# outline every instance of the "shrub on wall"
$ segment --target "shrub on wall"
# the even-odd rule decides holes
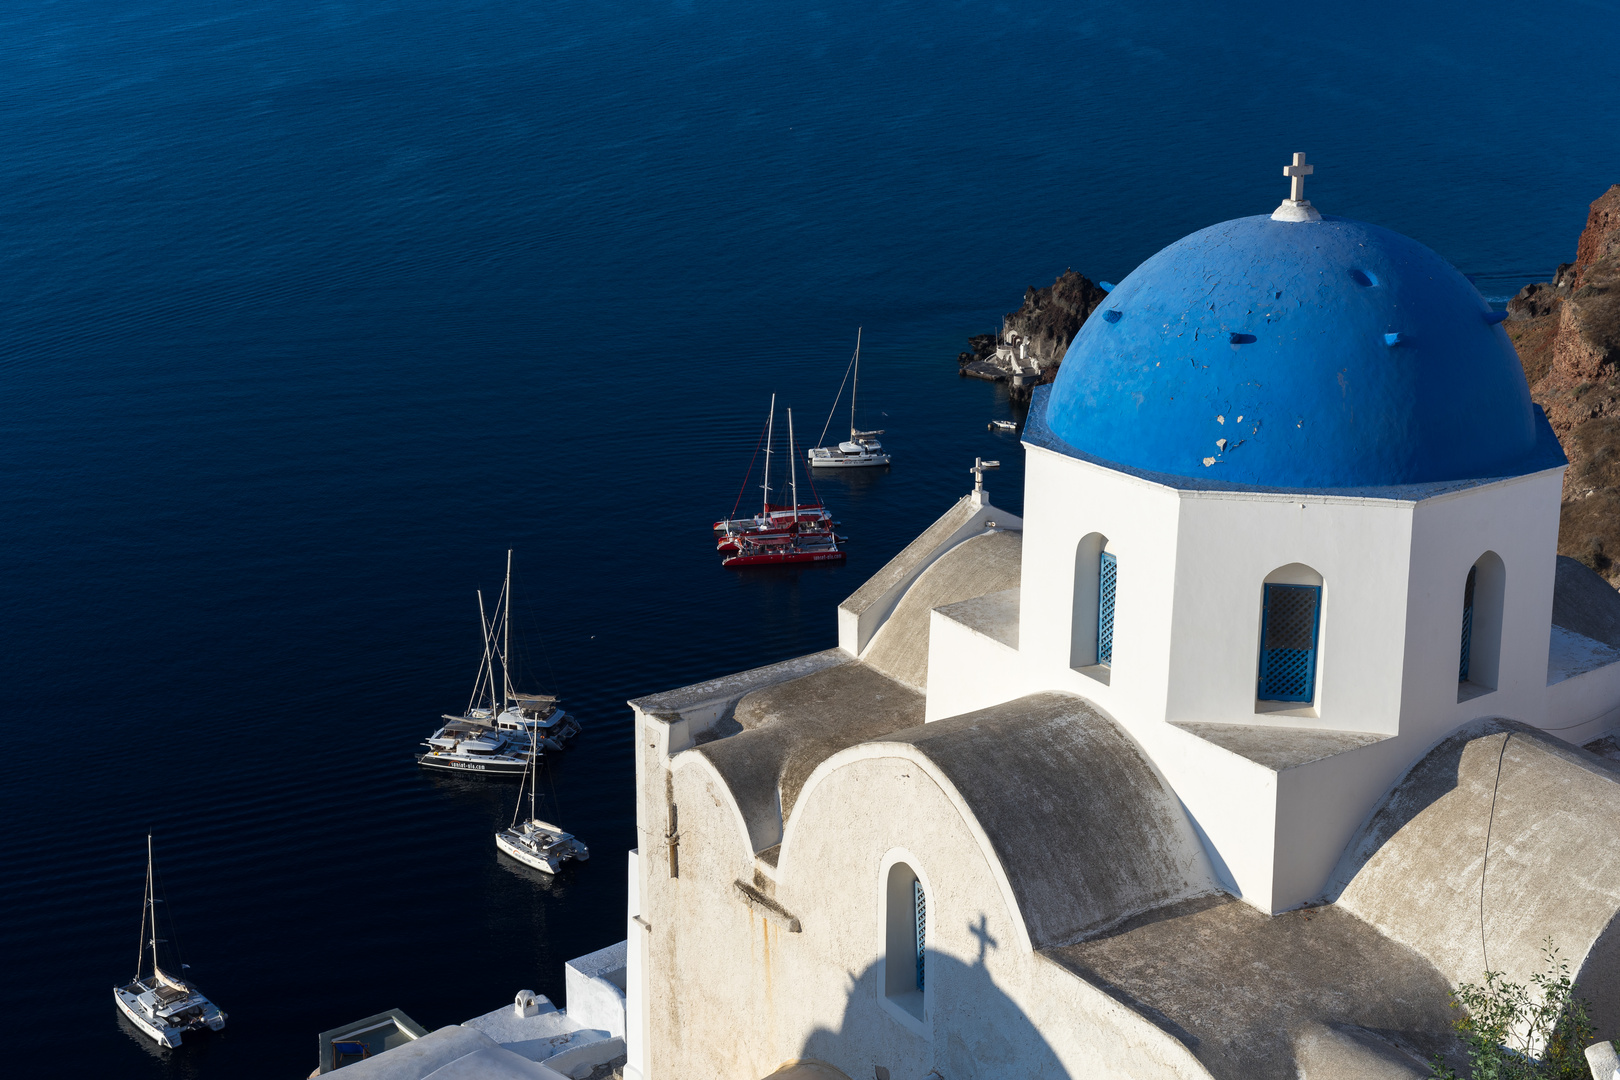
[[[1550,940],[1543,949],[1547,970],[1533,974],[1529,984],[1517,984],[1498,972],[1486,971],[1480,983],[1463,983],[1452,992],[1452,1005],[1464,1014],[1456,1024],[1469,1060],[1467,1080],[1585,1080],[1590,1076],[1583,1050],[1594,1035],[1586,1001],[1576,996],[1569,969]],[[1464,1080],[1437,1056],[1430,1071],[1435,1080]]]

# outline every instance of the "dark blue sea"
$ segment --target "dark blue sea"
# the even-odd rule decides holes
[[[41,0],[0,7],[0,781],[0,1001],[8,1075],[291,1079],[314,1067],[318,1031],[393,1006],[432,1028],[497,1008],[525,985],[561,998],[563,961],[624,936],[625,851],[634,845],[629,698],[835,644],[834,605],[968,488],[974,455],[1001,458],[992,498],[1021,508],[1021,450],[985,421],[1014,414],[1003,392],[956,376],[956,352],[1065,267],[1115,281],[1158,248],[1207,223],[1275,208],[1290,152],[1309,151],[1317,206],[1405,231],[1444,254],[1498,302],[1570,258],[1589,202],[1620,177],[1620,11],[1616,4],[829,3],[806,6],[409,0]],[[481,652],[475,590],[498,591],[507,548],[513,548],[517,666],[526,688],[558,692],[586,730],[551,766],[555,817],[591,844],[592,859],[551,881],[496,858],[491,833],[512,815],[515,785],[421,776],[411,756],[442,712],[465,705]],[[892,471],[816,479],[852,539],[846,566],[736,572],[719,567],[707,524],[733,507],[773,391],[804,439],[821,431],[860,326],[864,327],[862,424],[885,429]],[[148,828],[185,963],[231,1017],[228,1030],[160,1056],[118,1019],[108,990],[134,969]]]

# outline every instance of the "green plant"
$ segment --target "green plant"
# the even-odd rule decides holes
[[[1583,1051],[1594,1035],[1586,1001],[1576,996],[1569,968],[1549,938],[1543,950],[1547,970],[1533,974],[1528,985],[1515,983],[1499,972],[1486,971],[1480,983],[1462,983],[1452,993],[1452,1006],[1464,1012],[1455,1026],[1464,1043],[1470,1064],[1466,1075],[1472,1080],[1585,1080],[1590,1076]],[[1430,1068],[1435,1080],[1463,1080],[1437,1056]]]

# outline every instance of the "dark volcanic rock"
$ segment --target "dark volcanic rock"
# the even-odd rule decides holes
[[[958,353],[960,374],[993,381],[1012,381],[1014,400],[1027,400],[1034,385],[1051,382],[1075,334],[1107,294],[1095,283],[1069,269],[1045,289],[1027,288],[1021,308],[1005,316],[1001,333],[975,335],[969,339],[970,352]]]
[[[1042,289],[1027,287],[1022,306],[1004,318],[1002,341],[1010,341],[1013,334],[1029,342],[1029,354],[1043,368],[1060,364],[1069,345],[1087,318],[1107,295],[1097,284],[1070,269],[1056,279],[1052,285]]]
[[[1555,282],[1526,287],[1509,306],[1515,317],[1508,330],[1517,348],[1535,401],[1543,407],[1571,462],[1565,477],[1559,541],[1559,553],[1581,560],[1613,583],[1620,583],[1620,185],[1616,185],[1592,204],[1587,225],[1581,236],[1575,263],[1561,266]]]
[[[1565,263],[1558,266],[1552,282],[1533,283],[1525,286],[1506,306],[1510,318],[1516,320],[1538,318],[1552,313],[1560,303],[1570,295],[1573,290],[1575,264]]]

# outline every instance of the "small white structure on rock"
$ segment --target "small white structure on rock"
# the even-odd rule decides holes
[[[1023,520],[991,505],[982,489],[964,498],[838,608],[838,648],[635,701],[639,850],[631,855],[626,1076],[761,1078],[1218,1077],[1224,1080],[1426,1076],[1429,1055],[1453,1050],[1448,988],[1492,968],[1525,981],[1550,937],[1577,971],[1604,1039],[1620,1033],[1620,773],[1582,746],[1620,723],[1620,595],[1556,550],[1563,457],[1490,306],[1447,262],[1414,241],[1371,225],[1323,216],[1303,198],[1303,155],[1283,209],[1206,228],[1151,258],[1114,289],[1074,339],[1056,383],[1037,392],[1023,436],[1028,458]]]

